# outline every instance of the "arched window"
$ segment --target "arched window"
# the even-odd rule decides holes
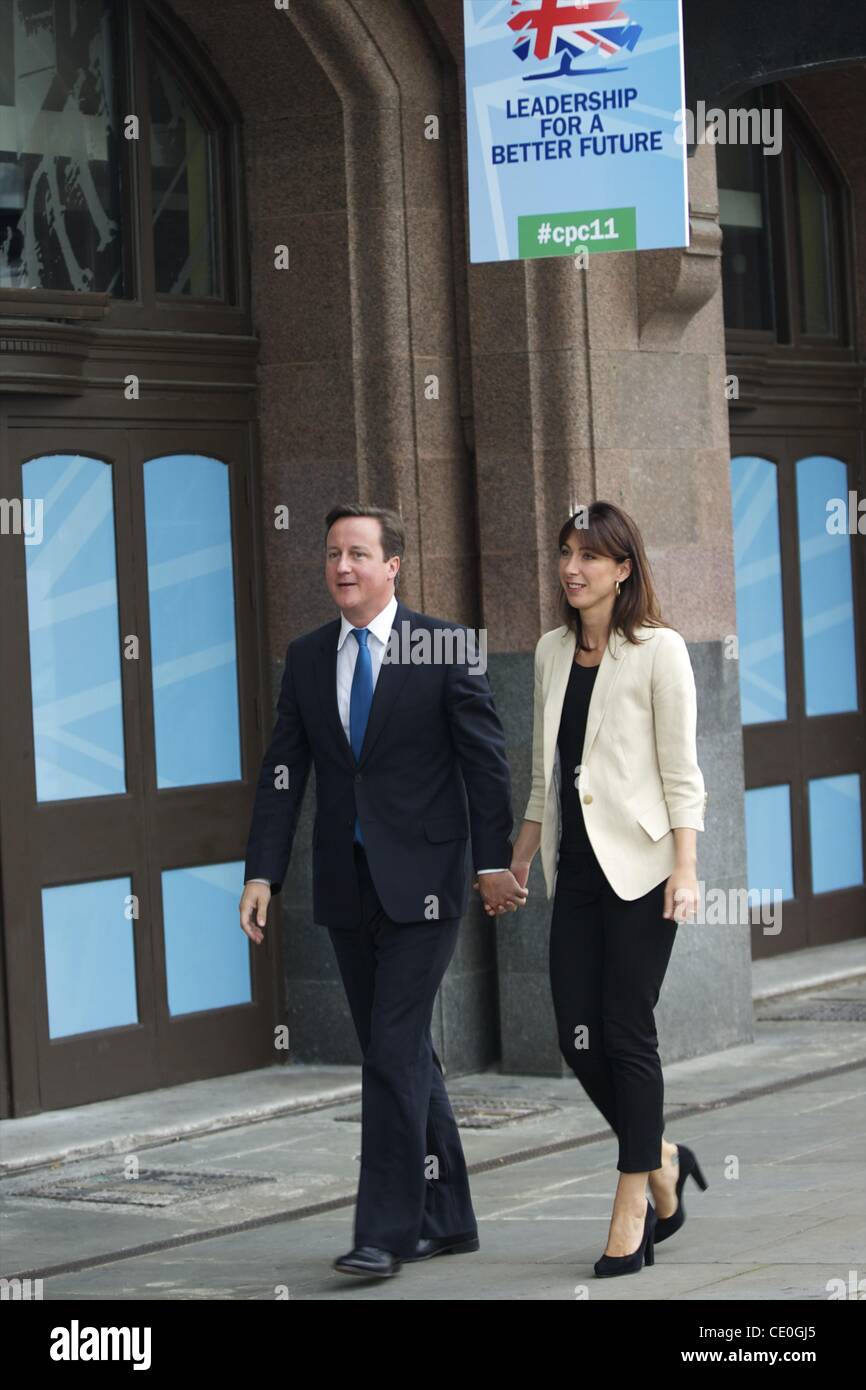
[[[756,144],[719,144],[716,149],[720,220],[723,232],[722,268],[725,320],[730,346],[763,344],[836,351],[849,347],[851,315],[844,294],[846,203],[846,187],[828,152],[822,149],[781,83],[741,94],[729,103],[731,107],[772,109],[782,124],[781,152],[768,155]]]
[[[52,299],[63,308],[69,296],[104,295],[113,324],[186,326],[177,311],[192,325],[238,303],[239,275],[231,209],[239,203],[237,168],[238,123],[230,101],[211,74],[203,74],[198,53],[176,20],[153,0],[0,0],[0,314],[11,290],[18,306],[30,298],[35,309],[50,316]]]

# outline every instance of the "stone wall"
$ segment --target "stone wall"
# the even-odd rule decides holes
[[[270,656],[274,701],[288,639],[334,616],[322,574],[323,516],[337,499],[362,497],[401,508],[409,539],[400,592],[408,604],[440,616],[487,627],[491,683],[509,737],[516,831],[528,796],[533,651],[540,633],[556,625],[557,529],[578,502],[607,497],[631,511],[643,531],[666,618],[689,642],[699,693],[699,754],[709,793],[706,834],[699,836],[699,873],[710,886],[740,886],[744,880],[741,743],[736,672],[722,657],[722,640],[735,626],[724,349],[713,150],[706,146],[689,162],[692,244],[689,250],[593,257],[586,272],[563,260],[468,266],[460,0],[293,0],[287,13],[257,5],[240,24],[237,0],[173,0],[173,7],[204,46],[243,113],[253,302],[260,352],[260,468]],[[468,916],[433,1019],[436,1045],[451,1071],[477,1069],[501,1058],[508,1071],[560,1071],[545,964],[549,909],[539,868],[533,871],[531,907],[494,928],[476,908]],[[748,1038],[751,1020],[748,928],[681,930],[658,1012],[664,1056],[688,1056]],[[309,795],[281,905],[287,997],[296,1060],[349,1061],[358,1057],[327,934],[310,921],[311,799]],[[290,531],[275,531],[268,520],[281,502],[291,509]],[[274,269],[274,247],[289,246],[290,268]],[[439,119],[439,139],[428,139],[431,115]]]

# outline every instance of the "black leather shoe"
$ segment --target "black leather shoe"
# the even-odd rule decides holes
[[[371,1277],[390,1277],[398,1273],[401,1267],[401,1259],[389,1251],[373,1247],[364,1246],[356,1248],[333,1262],[333,1269],[342,1273]]]
[[[459,1235],[450,1237],[432,1238],[420,1238],[413,1255],[405,1258],[404,1262],[419,1262],[443,1254],[459,1254],[477,1251],[480,1243],[477,1235]]]
[[[656,1213],[648,1199],[645,1217],[644,1229],[641,1242],[635,1251],[625,1256],[617,1257],[603,1254],[594,1265],[594,1270],[597,1277],[608,1277],[639,1272],[645,1262],[647,1266],[652,1266],[654,1262],[653,1237],[656,1220]]]
[[[682,1198],[682,1190],[687,1179],[691,1174],[701,1190],[706,1190],[708,1185],[694,1152],[686,1146],[677,1144],[679,1172],[676,1188],[678,1206],[670,1217],[657,1219],[654,1237],[654,1244],[661,1242],[677,1232],[685,1222],[686,1214]]]

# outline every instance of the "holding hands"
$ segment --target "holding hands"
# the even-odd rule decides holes
[[[479,874],[472,886],[480,891],[485,911],[488,916],[496,916],[506,911],[512,912],[523,906],[528,897],[528,890],[526,886],[530,864],[519,864],[513,860],[510,870],[494,873]]]

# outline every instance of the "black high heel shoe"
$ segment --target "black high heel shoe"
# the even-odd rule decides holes
[[[656,1224],[656,1212],[647,1199],[647,1210],[645,1216],[644,1229],[641,1243],[635,1251],[625,1256],[617,1257],[604,1254],[595,1263],[594,1270],[597,1277],[608,1277],[639,1272],[644,1264],[651,1267],[654,1262],[654,1231]]]
[[[654,1238],[655,1245],[677,1232],[685,1222],[686,1214],[682,1198],[682,1191],[687,1178],[691,1175],[701,1190],[706,1191],[708,1184],[695,1155],[687,1146],[678,1144],[677,1148],[680,1171],[676,1186],[678,1205],[675,1211],[670,1217],[657,1219]]]

